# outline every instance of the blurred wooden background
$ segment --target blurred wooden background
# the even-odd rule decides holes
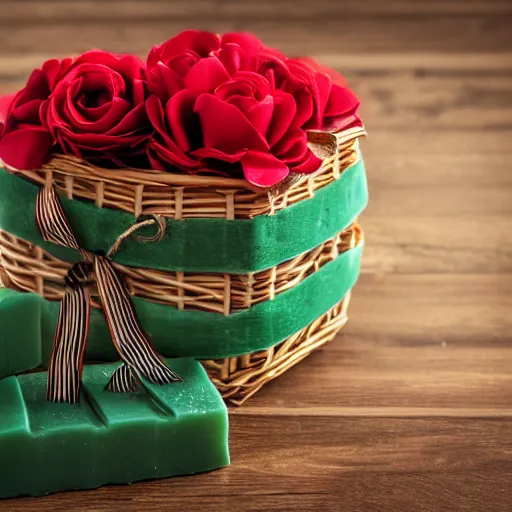
[[[335,342],[263,390],[259,396],[231,415],[232,468],[205,475],[42,498],[0,502],[0,510],[25,511],[145,510],[342,511],[432,511],[461,510],[495,512],[512,510],[512,245],[512,2],[508,0],[344,0],[65,1],[0,0],[0,92],[11,92],[22,86],[30,70],[46,59],[96,47],[145,55],[151,46],[186,28],[251,31],[271,45],[291,54],[309,54],[342,72],[359,95],[369,136],[363,143],[372,200],[362,220],[367,237],[363,274],[353,296],[348,327]]]

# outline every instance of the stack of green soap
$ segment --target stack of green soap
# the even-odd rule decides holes
[[[215,469],[229,464],[228,443],[228,419],[225,404],[199,363],[191,359],[172,359],[167,363],[183,378],[183,382],[162,386],[143,383],[136,392],[124,394],[108,392],[104,389],[117,364],[85,366],[83,374],[83,389],[79,404],[53,403],[45,399],[47,375],[43,372],[5,378],[0,383],[0,496],[37,495],[64,490],[94,488],[109,483],[129,483],[139,480],[189,474]]]

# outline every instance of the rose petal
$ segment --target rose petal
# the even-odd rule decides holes
[[[145,142],[146,136],[142,136],[138,134],[126,135],[122,137],[103,134],[87,133],[74,133],[65,128],[61,128],[56,137],[60,144],[71,149],[72,153],[83,158],[84,152],[96,154],[105,153],[123,155],[128,155],[134,152],[143,151],[142,147]]]
[[[315,106],[313,92],[305,83],[294,79],[294,83],[288,81],[286,88],[286,91],[293,95],[297,108],[297,112],[293,124],[298,127],[304,127],[314,118],[315,110]]]
[[[114,71],[98,66],[85,67],[85,65],[82,67],[83,71],[80,75],[81,86],[79,93],[86,94],[91,92],[95,93],[97,91],[109,91],[110,93],[119,94],[119,90],[111,91],[114,80],[112,78]],[[119,77],[119,75],[115,74]]]
[[[36,69],[31,74],[24,89],[20,91],[13,101],[17,104],[24,103],[36,99],[46,99],[50,93],[46,77],[42,70]]]
[[[39,111],[42,100],[38,99],[34,99],[27,102],[11,110],[11,115],[13,120],[18,122],[22,122],[26,124],[31,124],[40,125],[41,123]]]
[[[307,57],[300,57],[292,60],[306,65],[313,70],[323,73],[328,75],[334,83],[342,86],[346,86],[346,81],[344,77],[340,74],[331,68],[322,65],[315,60],[311,58]]]
[[[357,114],[349,114],[340,117],[330,118],[324,118],[324,129],[333,132],[344,130],[354,127],[363,127],[363,124],[360,118]]]
[[[263,101],[254,104],[246,114],[248,119],[259,132],[266,138],[269,127],[272,119],[274,108],[274,100],[272,96],[268,95]]]
[[[261,40],[255,36],[249,33],[227,33],[222,36],[221,41],[221,47],[230,44],[236,44],[246,52],[250,54],[255,55],[259,53],[263,48],[263,44]]]
[[[188,51],[184,53],[176,56],[175,56],[168,60],[165,64],[160,62],[159,61],[159,65],[163,65],[171,69],[176,72],[179,76],[184,77],[188,74],[191,68],[199,61],[201,57],[192,51]]]
[[[275,91],[273,118],[267,136],[270,147],[274,146],[290,128],[297,112],[297,107],[294,99],[292,95],[281,91]]]
[[[316,99],[317,103],[317,126],[321,126],[323,117],[331,94],[332,86],[332,82],[329,76],[325,74],[321,73],[315,73],[315,80],[317,88],[317,95]]]
[[[165,102],[166,101],[180,90],[181,90],[185,87],[183,79],[179,74],[162,63],[158,63],[151,71],[148,86],[149,91]]]
[[[160,164],[160,168],[165,168],[168,164],[183,170],[193,170],[201,167],[201,163],[191,158],[183,152],[179,151],[179,147],[172,150],[166,145],[162,145],[157,140],[151,140],[148,146],[148,155],[152,164],[159,160]]]
[[[262,136],[242,113],[235,107],[224,102],[212,95],[207,94],[203,94],[196,100],[195,110],[199,115],[202,127],[204,146],[215,148],[227,154],[233,154],[245,149],[252,149],[262,151],[268,151],[268,145],[266,141]]]
[[[162,103],[158,98],[154,96],[150,96],[146,101],[145,106],[147,114],[151,124],[159,134],[163,136],[166,135],[164,116],[164,109]]]
[[[229,75],[219,59],[216,57],[208,57],[201,60],[194,66],[192,68],[184,79],[185,86],[190,89],[200,92],[213,92],[215,88],[229,79]]]
[[[304,159],[300,164],[291,166],[293,172],[299,173],[303,173],[308,174],[316,171],[320,168],[322,164],[322,160],[315,156],[313,152],[308,148]]]
[[[111,103],[109,110],[103,117],[95,121],[88,121],[81,116],[77,111],[75,106],[69,98],[65,105],[69,118],[66,120],[69,125],[74,127],[75,130],[89,133],[100,134],[104,134],[113,128],[115,128],[118,124],[126,115],[131,110],[131,106],[128,101],[120,97],[114,97]]]
[[[105,103],[98,107],[92,108],[88,108],[84,107],[80,102],[75,105],[78,113],[82,116],[85,121],[93,122],[98,120],[104,116],[108,111],[112,105],[109,103]]]
[[[132,89],[131,94],[132,100],[135,105],[138,105],[144,102],[146,95],[146,89],[145,82],[138,79],[136,79],[131,82]]]
[[[198,117],[194,110],[194,105],[198,95],[196,91],[182,90],[170,99],[167,104],[165,109],[169,126],[171,130],[173,139],[183,152],[190,151],[192,147],[200,144],[200,137],[201,129]]]
[[[144,104],[140,104],[131,110],[121,119],[119,123],[108,131],[106,134],[120,136],[127,135],[138,132],[142,138],[146,132],[149,137],[149,125]]]
[[[59,114],[54,96],[41,104],[40,111],[40,115],[44,126],[55,136],[58,131],[60,127],[65,126],[67,124]]]
[[[257,72],[266,78],[272,84],[273,88],[281,89],[286,80],[293,78],[289,68],[283,60],[273,55],[269,55],[267,52],[263,55],[258,57],[258,67]]]
[[[360,103],[358,99],[350,89],[341,87],[335,84],[332,88],[325,110],[325,116],[330,117],[334,117],[348,113],[352,113],[359,107]]]
[[[239,81],[231,80],[218,86],[215,91],[215,96],[224,101],[228,100],[235,95],[244,100],[248,100],[252,103],[254,103],[254,88],[248,83],[244,81]]]
[[[224,44],[217,54],[219,59],[229,74],[233,75],[241,69],[248,69],[251,61],[250,57],[241,47],[236,44]]]
[[[190,154],[199,159],[214,159],[229,163],[234,163],[239,162],[246,153],[245,150],[229,155],[226,154],[214,148],[200,148],[194,151]]]
[[[18,129],[4,135],[0,140],[0,159],[8,165],[17,169],[24,170],[31,170],[39,168],[47,161],[50,155],[53,143],[53,139],[50,133],[41,127],[29,127],[31,128]]]
[[[158,155],[153,148],[148,147],[147,152],[147,154],[151,169],[165,171],[165,166],[158,156]]]
[[[73,74],[78,73],[87,72],[95,68],[117,73],[131,79],[140,79],[144,78],[144,63],[137,57],[130,54],[116,54],[109,52],[98,50],[91,50],[80,55],[75,61],[72,66],[73,70]]]
[[[220,42],[219,37],[213,33],[194,30],[188,30],[183,32],[163,43],[152,48],[147,59],[147,66],[151,68],[161,61],[165,63],[174,56],[190,50],[196,52],[199,56],[206,57],[210,52],[218,49]]]
[[[307,135],[303,130],[295,129],[287,132],[278,143],[272,149],[273,154],[277,155],[280,159],[289,165],[300,163],[306,156],[308,148],[307,143]]]
[[[241,160],[242,167],[246,180],[257,186],[264,187],[269,187],[278,183],[288,176],[290,169],[282,162],[270,153],[263,153],[255,151],[248,151]]]
[[[42,67],[42,70],[45,75],[48,87],[50,92],[52,91],[57,83],[62,77],[69,69],[73,62],[73,58],[67,57],[61,61],[54,59],[49,60],[44,63]]]

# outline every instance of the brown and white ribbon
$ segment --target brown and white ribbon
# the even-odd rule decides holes
[[[47,399],[56,402],[76,403],[79,398],[84,355],[90,320],[90,293],[88,287],[92,278],[95,282],[113,343],[123,363],[114,373],[107,388],[115,392],[127,392],[135,390],[136,378],[142,377],[154,384],[168,384],[182,379],[165,365],[152,346],[140,327],[133,304],[125,284],[112,264],[110,258],[125,238],[141,227],[156,222],[152,220],[138,223],[120,237],[106,256],[82,249],[79,245],[65,215],[53,185],[47,184],[39,190],[36,205],[36,221],[43,238],[47,241],[79,251],[84,260],[75,264],[66,277],[66,291],[60,307],[58,322],[48,372]],[[158,218],[159,229],[163,235],[162,222]],[[156,240],[158,236],[148,240]]]

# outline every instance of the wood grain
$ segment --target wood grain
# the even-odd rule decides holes
[[[292,9],[289,1],[260,0],[257,4],[252,0],[199,0],[192,2],[185,0],[175,0],[171,2],[164,0],[154,0],[142,3],[134,0],[121,0],[105,2],[101,0],[76,0],[72,3],[65,0],[46,0],[42,2],[35,0],[4,0],[4,20],[23,22],[30,20],[75,20],[88,16],[94,19],[152,19],[164,16],[169,16],[192,19],[198,17],[213,17],[231,18],[236,21],[243,17],[256,16],[262,18],[274,18],[281,15],[287,20],[294,20],[306,17],[338,16],[355,14],[359,17],[410,15],[468,15],[473,16],[512,13],[512,7],[507,0],[467,0],[463,2],[456,0],[436,0],[428,2],[421,1],[391,0],[384,4],[379,0],[361,0],[357,2],[334,2],[330,0],[318,0],[314,3],[307,0],[294,0]]]
[[[362,269],[362,273],[381,273],[385,272],[406,273],[426,272],[431,273],[508,273],[512,272],[512,237],[510,216],[502,215],[483,216],[477,215],[444,215],[432,217],[425,215],[408,215],[406,219],[399,215],[390,216],[386,215],[378,216],[363,214],[361,221],[365,228],[366,246]]]
[[[330,510],[378,511],[415,510],[488,510],[489,503],[496,503],[492,511],[509,511],[512,501],[507,493],[511,475],[509,460],[512,448],[509,419],[453,418],[426,417],[422,418],[385,417],[269,416],[246,413],[233,416],[231,430],[234,465],[227,469],[186,479],[180,478],[132,486],[103,488],[93,492],[70,493],[41,499],[28,499],[5,502],[11,512],[27,512],[36,509],[86,511],[122,510],[133,511],[169,510],[192,511],[205,510],[212,511],[235,510],[253,511]],[[430,503],[449,504],[441,509],[422,507]],[[501,491],[499,500],[492,494]]]
[[[97,47],[145,55],[152,45],[187,27],[253,31],[268,43],[292,54],[309,54],[344,73],[360,97],[369,136],[362,144],[370,187],[370,205],[361,220],[367,236],[362,275],[352,297],[347,328],[336,340],[264,389],[245,406],[230,412],[232,467],[209,474],[32,499],[1,501],[0,510],[17,511],[139,511],[162,510],[197,511],[436,511],[509,512],[512,508],[512,315],[512,36],[512,3],[507,0],[361,0],[354,2],[335,0],[276,0],[125,1],[3,0],[0,6],[0,91],[20,89],[31,69],[46,59]]]
[[[486,14],[411,13],[388,15],[369,10],[366,14],[324,10],[314,14],[297,17],[290,14],[296,11],[295,3],[288,3],[285,17],[267,11],[259,14],[257,3],[253,3],[253,13],[225,15],[215,7],[205,8],[201,13],[182,16],[173,12],[173,2],[162,3],[169,6],[165,13],[159,13],[151,17],[134,15],[126,19],[116,11],[103,15],[105,2],[88,2],[87,12],[62,19],[59,14],[64,3],[58,3],[50,16],[40,17],[19,3],[23,16],[12,29],[9,13],[14,11],[6,8],[0,22],[0,53],[20,54],[32,52],[37,40],[37,51],[63,54],[100,46],[110,50],[145,54],[156,41],[163,41],[179,31],[192,27],[222,32],[237,30],[254,32],[268,43],[290,53],[317,53],[328,49],[333,52],[387,52],[406,51],[455,52],[482,52],[511,50],[510,26],[512,13],[503,11]],[[332,0],[331,7],[337,3]],[[144,6],[153,2],[144,2]]]

